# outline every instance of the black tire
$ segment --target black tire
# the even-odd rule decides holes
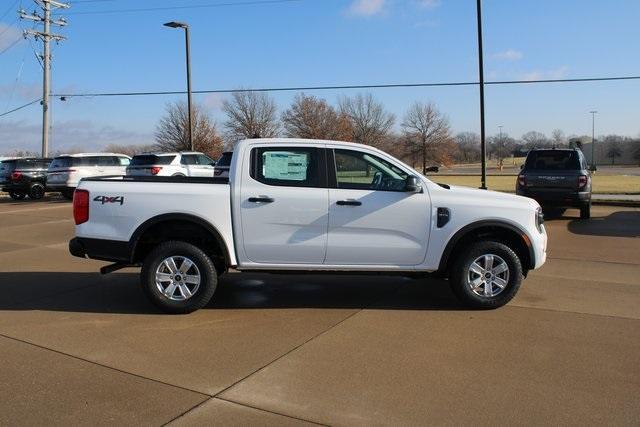
[[[457,258],[450,271],[450,286],[460,302],[468,308],[481,309],[495,309],[508,303],[516,294],[522,282],[522,264],[516,253],[504,243],[493,241],[480,241],[470,245],[457,254]],[[493,296],[481,296],[472,291],[472,286],[468,281],[470,267],[475,260],[487,254],[496,255],[508,266],[508,278],[502,291]],[[477,292],[481,292],[480,288],[476,288]],[[486,285],[482,285],[483,290]],[[491,285],[491,290],[495,287]]]
[[[43,198],[45,194],[45,188],[42,184],[38,183],[32,183],[29,189],[28,195],[30,199],[34,200],[38,200]]]
[[[148,254],[144,261],[140,276],[142,289],[151,302],[164,312],[172,314],[183,314],[195,311],[203,307],[209,302],[216,290],[218,279],[217,273],[211,258],[199,248],[191,244],[180,241],[169,241],[160,244]],[[164,295],[156,283],[156,273],[165,259],[172,257],[185,257],[192,261],[197,268],[200,276],[199,286],[193,295],[183,300],[174,300]],[[165,290],[172,284],[177,282],[171,281]],[[177,291],[181,293],[180,289],[174,287]]]
[[[591,204],[589,201],[589,203],[580,207],[580,218],[583,219],[590,219],[591,215]]]
[[[68,200],[73,200],[74,190],[64,190],[60,192],[63,197],[64,198]]]
[[[9,196],[14,200],[22,200],[26,197],[26,193],[20,192],[9,192]]]

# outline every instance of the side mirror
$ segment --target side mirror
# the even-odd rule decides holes
[[[405,191],[407,192],[418,193],[422,191],[422,187],[421,182],[416,176],[411,175],[406,178],[405,183]]]
[[[431,166],[426,168],[425,172],[431,172],[438,173],[439,171],[439,167],[437,166]]]

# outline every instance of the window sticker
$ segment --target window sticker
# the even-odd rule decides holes
[[[263,152],[263,177],[267,179],[301,181],[307,180],[307,172],[309,164],[309,153],[302,153],[275,151]]]

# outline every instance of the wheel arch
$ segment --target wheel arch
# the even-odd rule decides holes
[[[172,236],[172,231],[181,226],[192,230],[204,231],[204,233],[196,236],[203,241],[209,238],[213,242],[215,242],[215,249],[219,250],[219,254],[224,260],[225,268],[231,265],[231,259],[228,247],[222,235],[216,227],[209,222],[195,215],[183,213],[172,213],[159,215],[149,219],[140,225],[134,232],[130,240],[130,257],[132,262],[139,262],[144,250],[145,237],[149,238],[149,232],[158,230],[160,235],[157,240],[170,240]]]
[[[523,230],[509,222],[497,220],[482,220],[467,225],[458,230],[449,240],[441,256],[438,271],[440,273],[445,273],[451,264],[457,252],[463,248],[465,243],[476,239],[493,238],[506,244],[512,244],[512,248],[520,258],[525,275],[528,270],[535,268],[535,252],[531,240]]]

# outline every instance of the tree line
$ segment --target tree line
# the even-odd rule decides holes
[[[474,163],[480,161],[480,136],[473,132],[461,132],[453,135],[448,117],[440,111],[434,103],[415,101],[407,110],[401,118],[397,118],[369,93],[340,97],[335,107],[322,98],[303,93],[297,94],[289,107],[279,115],[275,101],[265,92],[242,91],[233,93],[221,106],[225,117],[220,130],[199,104],[194,107],[194,144],[196,149],[217,158],[223,150],[232,150],[234,142],[247,138],[266,138],[282,136],[300,138],[337,140],[367,144],[384,150],[423,171],[431,165],[448,165],[456,163]],[[504,132],[487,138],[487,155],[501,165],[505,158],[524,156],[531,148],[565,147],[576,141],[585,141],[588,137],[566,136],[562,130],[556,128],[549,137],[543,133],[535,131],[527,132],[517,139]],[[159,121],[155,134],[156,148],[167,151],[184,150],[189,148],[187,132],[187,108],[185,103],[168,103],[166,115]],[[640,163],[640,139],[609,135],[602,138],[607,150],[606,155],[614,162],[625,149],[636,150],[631,156]]]

